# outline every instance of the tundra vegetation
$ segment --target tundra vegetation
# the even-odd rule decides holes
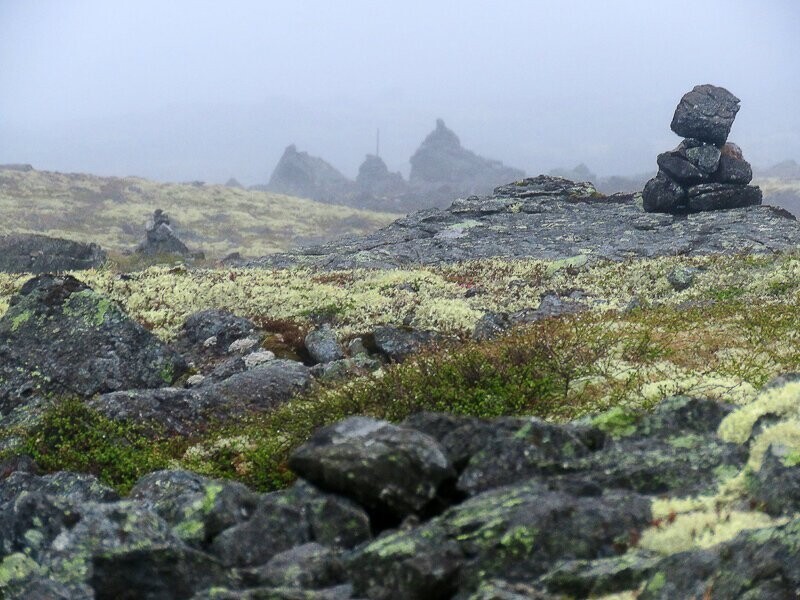
[[[615,436],[633,431],[640,414],[667,396],[681,394],[724,400],[742,407],[723,421],[718,435],[739,444],[748,439],[761,413],[783,414],[782,420],[759,433],[744,471],[720,473],[720,487],[713,495],[656,501],[654,526],[642,534],[641,546],[666,553],[706,546],[731,538],[738,530],[781,522],[760,512],[740,510],[751,472],[758,467],[771,440],[790,446],[789,460],[800,455],[800,415],[795,401],[758,390],[775,375],[800,369],[797,321],[800,317],[800,253],[769,255],[670,257],[622,262],[489,260],[403,270],[359,270],[327,272],[304,267],[285,270],[157,267],[122,275],[112,268],[73,273],[163,339],[171,341],[187,316],[202,309],[225,308],[300,343],[314,317],[324,313],[343,342],[386,322],[442,331],[448,340],[404,362],[343,383],[316,384],[306,393],[268,413],[252,415],[234,425],[212,423],[188,437],[161,436],[104,418],[74,399],[60,399],[40,422],[2,432],[2,439],[14,440],[46,469],[92,472],[124,494],[141,475],[159,468],[186,468],[208,476],[237,479],[258,490],[278,489],[292,482],[287,456],[320,427],[355,414],[398,421],[419,410],[447,411],[472,416],[531,415],[560,422],[585,416]],[[490,341],[476,342],[469,335],[484,311],[512,311],[534,305],[550,289],[565,294],[576,289],[584,290],[590,310],[533,323]],[[27,277],[0,273],[0,315]],[[673,273],[689,269],[693,274],[692,286],[676,292]]]
[[[0,170],[0,211],[4,216],[0,229],[0,235],[34,233],[98,244],[125,267],[131,266],[133,260],[122,255],[124,251],[133,249],[143,238],[145,221],[157,207],[180,218],[172,223],[179,236],[194,251],[203,251],[207,257],[221,258],[234,251],[249,257],[285,250],[296,245],[317,243],[343,235],[367,233],[392,221],[397,216],[320,203],[283,195],[220,185],[159,183],[136,177],[121,178],[39,171]]]

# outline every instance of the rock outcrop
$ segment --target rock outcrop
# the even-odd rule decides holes
[[[575,183],[558,177],[540,176],[497,187],[491,196],[458,199],[446,210],[433,209],[412,214],[370,235],[269,256],[247,263],[251,266],[315,265],[330,269],[400,267],[417,264],[436,264],[483,258],[535,258],[584,262],[602,259],[623,260],[634,257],[651,257],[671,255],[697,255],[748,251],[757,253],[793,249],[800,240],[800,224],[787,212],[767,206],[752,206],[722,211],[707,211],[683,215],[648,213],[643,210],[641,196],[633,194],[601,195],[589,183]],[[703,195],[705,199],[717,197],[712,193]]]
[[[31,273],[36,274],[90,269],[100,267],[106,260],[106,254],[95,244],[89,244],[35,234],[16,234],[0,237],[0,271],[16,273]]]
[[[137,247],[136,252],[147,256],[170,255],[177,255],[185,257],[191,256],[192,254],[183,242],[179,240],[172,229],[168,215],[160,209],[156,209],[146,225],[145,240]]]
[[[523,178],[524,171],[504,166],[500,161],[487,159],[463,148],[457,135],[447,127],[442,119],[437,119],[435,130],[428,135],[410,159],[411,169],[409,179],[411,184],[430,187],[440,195],[448,195],[451,200],[455,197],[489,193],[498,184]]]
[[[405,213],[434,206],[445,206],[460,196],[488,193],[499,184],[525,176],[523,171],[505,166],[499,161],[484,158],[464,148],[455,133],[446,127],[442,119],[438,119],[435,130],[426,137],[410,160],[411,168],[410,178],[407,182],[400,173],[390,171],[382,159],[376,155],[367,155],[359,170],[356,180],[351,181],[324,160],[299,151],[293,144],[285,150],[268,183],[263,189],[312,199],[323,202],[352,206],[358,208]]]
[[[120,390],[163,387],[170,384],[186,370],[186,364],[178,354],[129,317],[114,303],[71,276],[46,275],[37,276],[25,283],[18,294],[12,298],[10,307],[0,321],[0,414],[5,415],[17,407],[24,407],[35,399],[52,395],[89,397],[95,394]]]
[[[286,148],[274,170],[266,187],[267,190],[288,195],[301,197],[329,203],[341,203],[354,192],[354,184],[335,168],[321,158],[310,155],[306,152],[297,150],[296,146],[292,144]]]
[[[739,100],[726,89],[709,85],[699,85],[683,96],[675,111],[671,126],[674,132],[685,138],[674,150],[660,154],[657,160],[659,168],[657,175],[646,184],[643,194],[643,205],[646,212],[675,213],[686,213],[746,207],[761,204],[762,194],[758,187],[748,185],[752,178],[751,166],[743,157],[741,149],[727,139],[739,107]]]

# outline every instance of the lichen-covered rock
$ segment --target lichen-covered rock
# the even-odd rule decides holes
[[[0,414],[6,413],[32,396],[50,394],[88,396],[122,389],[155,388],[170,384],[187,369],[181,357],[140,325],[132,320],[115,304],[71,276],[40,275],[28,281],[12,299],[10,308],[0,320]]]
[[[315,266],[328,270],[359,268],[394,268],[415,265],[436,265],[488,258],[562,260],[582,257],[583,261],[609,260],[620,261],[632,258],[684,255],[731,254],[741,252],[770,252],[794,248],[800,239],[800,225],[786,213],[778,214],[772,208],[751,206],[723,211],[709,211],[671,217],[670,212],[685,212],[686,194],[679,185],[657,194],[602,196],[589,184],[579,184],[556,177],[539,176],[496,188],[490,196],[457,199],[448,209],[413,213],[370,235],[263,257],[247,264],[260,267]],[[665,174],[657,185],[669,184]]]
[[[663,559],[657,566],[639,596],[640,600],[671,600],[675,598],[702,598],[710,600],[751,599],[783,600],[796,597],[800,588],[800,563],[797,559],[800,546],[800,519],[795,519],[785,525],[743,532],[733,540],[707,550],[679,553]]]
[[[454,477],[455,471],[439,445],[434,439],[416,430],[398,427],[387,422],[363,417],[352,417],[334,425],[320,429],[290,457],[289,466],[299,475],[323,489],[341,494],[353,499],[378,515],[394,519],[421,512],[436,498],[441,485]]]
[[[304,341],[305,347],[314,361],[317,363],[327,363],[345,358],[344,352],[336,337],[335,333],[329,325],[324,325],[306,334]]]
[[[633,550],[623,555],[593,560],[571,560],[561,563],[542,577],[537,583],[549,591],[564,594],[572,598],[586,598],[636,589],[642,581],[649,578],[661,557],[651,553]]]
[[[391,361],[401,362],[410,355],[420,351],[424,347],[442,338],[433,332],[387,325],[377,327],[373,332],[374,342],[378,351]]]
[[[349,583],[320,590],[311,590],[285,587],[279,588],[267,588],[263,587],[244,590],[236,590],[216,587],[197,594],[190,600],[348,600],[353,599],[352,588]]]
[[[379,360],[371,358],[363,354],[352,357],[316,365],[310,369],[311,375],[323,381],[338,381],[353,377],[365,375],[375,371],[380,368],[382,364]]]
[[[311,539],[325,546],[337,549],[350,549],[372,538],[370,518],[363,508],[354,502],[342,496],[323,492],[303,480],[299,480],[293,487],[286,492],[287,499],[303,507],[305,517],[309,523]]]
[[[558,594],[549,593],[525,583],[513,582],[509,582],[499,579],[491,579],[480,584],[477,590],[472,593],[466,594],[459,594],[453,598],[456,600],[568,600],[568,597]]]
[[[772,444],[768,449],[763,459],[761,467],[755,474],[751,475],[750,486],[752,497],[766,513],[776,516],[781,515],[792,515],[800,512],[800,452],[792,451],[778,444]]]
[[[547,489],[546,485],[531,481],[490,491],[470,499],[418,527],[385,535],[358,550],[348,564],[348,572],[356,592],[377,599],[403,597],[411,600],[447,596],[455,593],[474,590],[485,580],[494,578],[529,581],[547,571],[552,563],[562,558],[595,558],[615,553],[615,548],[626,548],[635,533],[651,520],[650,502],[639,495],[621,492],[608,492],[599,497],[578,497]]]
[[[211,411],[211,407],[218,405],[218,400],[213,394],[192,389],[174,388],[149,389],[112,392],[96,396],[87,400],[86,405],[108,418],[120,421],[132,421],[144,426],[143,431],[158,435],[188,435],[196,431]]]
[[[280,587],[300,589],[317,589],[328,588],[344,582],[344,570],[342,562],[330,548],[312,542],[298,546],[277,554],[264,565],[259,567],[249,568],[241,574],[248,587]]]
[[[741,468],[747,460],[746,448],[718,439],[716,431],[721,421],[733,408],[714,401],[682,397],[674,397],[663,402],[650,414],[635,415],[616,409],[595,418],[592,424],[553,425],[533,420],[497,420],[489,430],[489,436],[472,434],[472,438],[479,441],[460,475],[457,485],[458,489],[471,495],[528,477],[537,477],[574,490],[621,488],[648,494],[666,493],[681,494],[712,489],[720,479]]]
[[[233,375],[207,388],[204,392],[219,398],[218,402],[232,410],[262,410],[274,408],[307,388],[312,380],[308,367],[297,361],[279,359],[266,362],[248,370]]]
[[[140,479],[130,491],[129,497],[138,502],[144,507],[154,511],[173,527],[174,533],[188,543],[203,546],[210,543],[217,534],[249,519],[257,505],[258,495],[239,482],[214,480],[182,470],[152,472]]]
[[[693,138],[713,144],[721,145],[725,143],[739,108],[740,100],[724,88],[707,84],[696,86],[682,97],[675,111],[670,128],[681,137]]]
[[[255,509],[247,520],[223,531],[213,540],[210,550],[226,566],[246,567],[264,564],[277,554],[313,540],[303,506],[291,501],[290,497],[281,493],[272,493],[260,498]]]
[[[532,419],[501,419],[483,431],[484,435],[480,436],[478,430],[472,433],[474,451],[459,478],[457,485],[458,489],[470,495],[537,475],[562,471],[577,460],[595,452],[605,444],[605,435],[597,428],[571,425],[555,425]],[[462,430],[459,435],[470,433]]]
[[[648,181],[643,191],[643,207],[646,212],[680,213],[686,210],[687,203],[686,196],[686,192],[677,182],[673,180],[663,172],[659,171],[655,178]]]
[[[210,354],[223,355],[227,353],[231,344],[238,340],[250,337],[255,333],[257,328],[253,322],[245,318],[237,316],[227,311],[219,309],[208,309],[190,315],[186,320],[179,334],[176,344],[182,350],[189,351],[200,354]]]
[[[88,244],[36,234],[15,234],[0,237],[0,272],[25,273],[40,274],[44,273],[82,270],[100,267],[106,260],[106,254],[95,244]]]
[[[70,598],[125,598],[134,589],[139,597],[158,598],[189,598],[197,591],[224,581],[225,575],[218,562],[209,556],[186,546],[171,532],[168,524],[155,514],[129,502],[99,503],[88,503],[75,508],[76,517],[65,523],[60,532],[39,553],[36,565],[29,566],[27,575],[19,578],[10,590],[12,598],[24,598],[31,585],[42,584],[38,579],[44,576],[56,582],[69,591]],[[7,566],[8,556],[0,566],[0,571]],[[30,533],[28,537],[40,537]]]
[[[581,293],[576,291],[565,297],[553,292],[548,292],[543,295],[537,309],[526,309],[510,313],[487,313],[476,323],[472,335],[473,339],[480,341],[492,339],[507,330],[515,326],[533,323],[545,319],[582,312],[588,307],[580,301]]]

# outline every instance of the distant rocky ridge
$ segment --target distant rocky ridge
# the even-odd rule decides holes
[[[358,208],[406,213],[434,206],[445,206],[456,197],[488,193],[499,184],[524,177],[523,171],[505,166],[499,161],[484,158],[464,148],[456,134],[447,127],[442,119],[438,119],[435,130],[427,136],[410,160],[412,166],[408,182],[398,173],[390,172],[382,159],[375,155],[367,155],[355,181],[350,180],[323,159],[298,151],[295,145],[288,146],[272,173],[269,184],[254,188],[303,197],[323,202],[346,205]]]
[[[643,210],[641,196],[634,194],[602,195],[590,183],[575,183],[558,177],[538,176],[496,188],[493,195],[458,199],[446,210],[432,209],[411,214],[372,234],[268,256],[249,262],[249,266],[269,266],[312,265],[329,269],[366,268],[391,268],[419,264],[435,264],[482,258],[530,258],[591,261],[600,259],[621,260],[633,257],[748,252],[769,252],[795,248],[800,242],[800,224],[785,210],[769,206],[759,206],[686,214],[647,213]]]

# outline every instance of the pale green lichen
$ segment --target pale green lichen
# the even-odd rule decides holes
[[[16,331],[29,320],[33,315],[32,311],[26,310],[14,316],[11,323],[11,330]]]
[[[718,435],[724,440],[735,443],[744,443],[750,436],[754,425],[761,417],[770,414],[783,418],[790,417],[800,417],[800,382],[789,382],[784,385],[765,390],[755,401],[741,408],[725,418],[719,426]]]
[[[0,563],[0,592],[14,582],[23,581],[42,572],[42,567],[33,559],[21,552],[6,555]]]

